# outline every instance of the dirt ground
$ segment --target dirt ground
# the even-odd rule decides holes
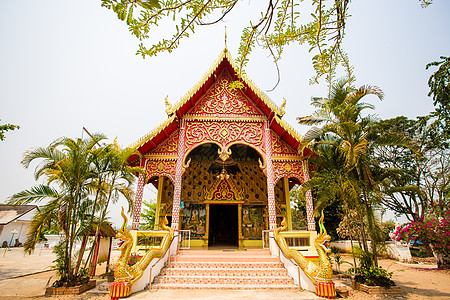
[[[393,272],[393,279],[397,286],[401,287],[404,294],[402,297],[387,296],[371,296],[363,292],[357,291],[351,291],[351,295],[347,299],[357,300],[368,299],[450,299],[450,270],[439,270],[432,259],[425,260],[419,264],[412,264],[400,263],[396,261],[388,259],[380,259],[379,264],[389,272]],[[348,280],[336,280],[344,283],[350,287],[351,285],[349,278]],[[343,259],[347,261],[352,261],[351,256],[347,256]],[[348,265],[342,265],[340,269],[344,270],[348,269]]]
[[[8,253],[5,258],[0,258],[0,299],[96,299],[103,300],[110,299],[107,294],[86,293],[80,296],[68,296],[48,297],[44,296],[46,286],[50,285],[56,278],[55,271],[43,271],[35,268],[34,272],[42,272],[31,275],[23,275],[27,272],[32,272],[32,265],[48,266],[54,256],[41,254],[30,257],[18,253]],[[379,264],[393,274],[393,281],[404,290],[404,295],[400,297],[386,296],[371,296],[366,293],[352,290],[348,299],[354,300],[371,299],[450,299],[450,270],[438,270],[435,266],[427,264],[402,264],[392,260],[382,259]],[[193,299],[253,299],[257,300],[268,299],[319,299],[314,293],[295,291],[263,291],[189,290],[158,290],[135,293],[127,299],[149,299],[153,298],[178,299],[188,298]],[[336,279],[337,286],[343,284],[351,286],[350,279]],[[97,284],[106,281],[98,275]],[[101,274],[105,266],[99,268],[97,274]],[[348,266],[342,265],[340,270],[345,270]],[[351,261],[351,257],[344,257],[346,261]],[[19,270],[12,272],[16,267],[25,271]]]

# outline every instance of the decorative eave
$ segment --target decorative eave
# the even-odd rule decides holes
[[[162,132],[167,126],[169,124],[175,120],[175,116],[173,115],[163,122],[157,127],[152,131],[147,134],[131,145],[128,147],[132,148],[137,149],[144,144],[150,140],[158,134]]]

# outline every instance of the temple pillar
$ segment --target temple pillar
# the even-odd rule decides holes
[[[289,179],[286,177],[284,177],[283,180],[283,187],[285,196],[286,210],[286,218],[288,225],[288,230],[292,230],[292,219],[290,202],[289,183]]]
[[[308,231],[316,231],[315,223],[314,218],[314,209],[312,195],[311,190],[306,191],[306,211],[307,215]],[[308,165],[306,160],[302,160],[302,170],[304,182],[308,181],[310,179],[309,174]]]
[[[155,215],[154,229],[158,229],[159,226],[160,228],[160,213],[162,196],[164,184],[164,177],[162,176],[161,175],[158,179],[158,185],[157,202],[156,206]]]
[[[172,215],[172,222],[171,226],[174,231],[178,231],[179,227],[179,216],[181,196],[182,179],[183,169],[183,162],[185,151],[185,121],[181,120],[180,130],[178,142],[177,155],[177,159],[175,167],[174,186],[173,206]]]
[[[271,132],[267,120],[264,124],[265,134],[265,141],[266,163],[267,185],[268,201],[269,223],[269,229],[272,233],[276,228],[276,213],[275,196],[274,185],[275,187],[274,178],[274,173],[272,161],[272,141]]]
[[[133,213],[132,230],[139,230],[140,218],[142,200],[143,196],[144,184],[144,173],[143,175],[142,173],[138,175],[138,183],[136,191],[136,194],[134,202]],[[147,161],[144,157],[144,159],[141,159],[141,165],[144,169],[145,171]]]

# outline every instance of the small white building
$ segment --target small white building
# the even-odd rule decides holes
[[[38,206],[34,205],[10,205],[0,204],[0,246],[15,246],[21,243],[22,245],[25,243],[27,230],[35,213],[38,211]]]

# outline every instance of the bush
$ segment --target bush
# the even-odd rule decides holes
[[[356,282],[370,286],[379,286],[388,287],[395,286],[395,282],[391,280],[393,272],[388,272],[381,267],[371,266],[369,267],[360,267],[354,269],[355,273],[355,280]]]
[[[359,267],[352,268],[348,270],[350,273],[354,273],[355,277],[354,278],[356,282],[370,286],[379,286],[388,287],[395,286],[395,283],[391,280],[393,272],[388,272],[381,267],[375,266],[374,261],[374,254],[371,252],[362,250],[360,247],[354,246],[352,250],[354,256],[359,259]]]

